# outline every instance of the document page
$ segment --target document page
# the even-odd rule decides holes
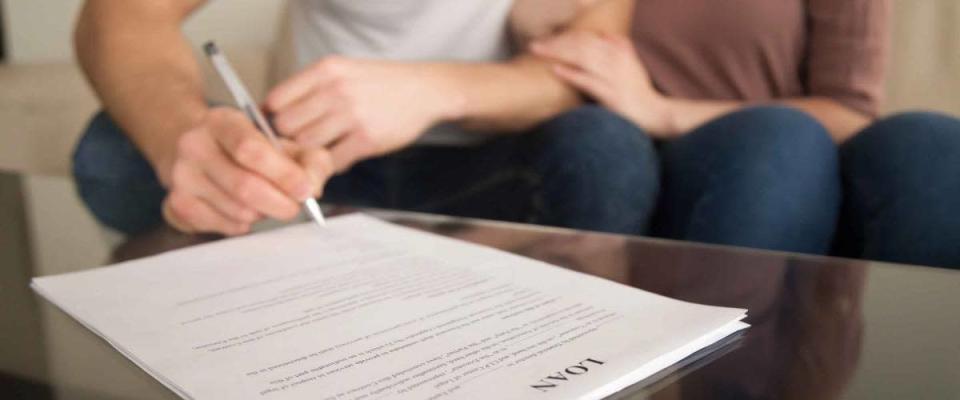
[[[747,311],[686,303],[493,249],[390,224],[364,215],[357,214],[331,219],[326,229],[306,224],[184,249],[109,267],[33,280],[35,290],[109,343],[181,397],[195,399],[499,399],[600,399],[651,375],[746,326],[741,321]]]

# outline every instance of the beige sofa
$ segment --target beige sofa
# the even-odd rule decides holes
[[[69,176],[69,157],[77,138],[90,116],[100,107],[74,61],[71,46],[71,27],[82,0],[33,1],[1,0],[4,11],[4,25],[8,62],[0,67],[0,170],[51,176]],[[197,49],[203,41],[214,39],[223,47],[252,91],[258,94],[266,90],[269,65],[282,14],[283,2],[254,0],[213,1],[186,24],[185,30]],[[230,102],[218,79],[206,68],[209,96],[216,101]]]
[[[22,2],[6,0],[8,28],[18,32],[9,34],[13,65],[0,66],[0,114],[2,134],[0,141],[0,169],[63,176],[69,173],[69,153],[85,122],[98,106],[72,59],[69,47],[69,24],[80,0],[66,1],[60,10],[46,2]],[[919,0],[907,2],[895,2],[894,43],[887,107],[888,112],[906,109],[926,108],[960,113],[960,2],[953,0]],[[234,0],[230,2],[213,2],[187,25],[187,31],[196,44],[211,37],[220,40],[239,68],[245,80],[259,93],[265,88],[269,69],[267,61],[272,53],[281,15],[281,1]],[[216,79],[209,79],[212,99],[225,99]],[[56,26],[55,32],[45,32],[52,26]]]

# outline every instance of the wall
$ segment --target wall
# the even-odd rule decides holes
[[[4,26],[11,33],[5,37],[9,43],[8,65],[0,66],[0,129],[3,141],[0,151],[0,169],[63,176],[68,174],[70,154],[82,128],[99,106],[73,59],[71,47],[71,34],[74,16],[81,6],[81,0],[0,0],[4,8]],[[185,23],[185,30],[199,56],[200,44],[213,38],[224,48],[241,76],[255,95],[265,92],[269,50],[276,34],[275,29],[283,3],[276,1],[233,0],[212,2]],[[201,64],[206,75],[207,96],[211,101],[228,104],[232,101],[206,62]]]
[[[934,109],[948,112],[955,115],[960,114],[960,0],[922,0],[900,1],[893,0],[894,12],[892,41],[893,45],[887,96],[887,109],[891,111],[909,109]]]
[[[888,93],[887,111],[922,108],[940,110],[960,115],[960,2],[953,0],[922,0],[894,1],[893,39],[894,45]],[[75,13],[82,0],[1,0],[3,5],[8,34],[5,38],[9,61],[23,63],[70,60],[71,51],[69,39]],[[213,2],[189,21],[186,28],[189,36],[197,43],[207,38],[219,40],[225,47],[242,47],[261,50],[268,48],[271,43],[282,1],[268,0],[232,0]],[[236,21],[243,21],[242,29],[238,29]],[[264,27],[261,29],[245,29],[248,27]]]
[[[83,0],[1,0],[4,10],[4,23],[9,34],[5,37],[9,63],[32,63],[58,61],[67,61],[72,58],[71,37],[75,16]],[[230,0],[226,1],[213,1],[188,20],[185,28],[188,36],[197,44],[213,38],[225,46],[241,46],[265,49],[270,45],[275,34],[274,28],[284,2],[272,0]]]

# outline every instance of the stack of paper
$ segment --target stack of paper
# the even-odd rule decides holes
[[[653,374],[743,328],[744,310],[686,303],[489,248],[400,227],[361,214],[332,219],[326,229],[305,225],[203,245],[100,269],[33,280],[36,291],[114,346],[124,355],[185,399],[425,399],[492,398],[595,399],[604,397]]]

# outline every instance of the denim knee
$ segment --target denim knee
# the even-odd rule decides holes
[[[789,156],[794,152],[812,151],[816,154],[826,154],[835,155],[836,147],[825,127],[810,115],[797,109],[781,106],[760,106],[749,108],[730,114],[710,123],[706,129],[724,131],[724,140],[731,142],[735,145],[748,145],[752,147],[745,152],[767,157],[778,157]]]
[[[844,213],[845,230],[848,234],[843,251],[855,256],[887,261],[928,265],[960,267],[960,197],[960,120],[942,114],[916,112],[897,115],[878,121],[845,143],[842,148],[842,166],[846,189]]]
[[[708,159],[719,168],[733,170],[745,177],[763,177],[775,181],[800,177],[817,178],[838,178],[838,149],[821,123],[804,112],[787,107],[764,106],[750,108],[726,115],[699,128],[687,136],[678,140],[682,149],[684,141],[698,142],[698,146],[687,146],[686,155]],[[701,152],[699,156],[690,152]]]
[[[880,120],[862,131],[844,144],[841,151],[844,175],[851,185],[867,186],[874,196],[910,198],[922,195],[937,187],[947,188],[960,186],[960,120],[936,113],[915,112],[897,115]]]
[[[657,228],[659,234],[674,238],[743,246],[812,253],[825,253],[829,250],[840,205],[841,189],[837,147],[821,124],[806,113],[787,107],[766,106],[749,108],[723,116],[664,146],[662,153],[664,165],[664,196]]]
[[[572,110],[542,124],[536,131],[536,150],[537,158],[533,164],[542,181],[542,191],[544,207],[550,220],[546,222],[575,228],[634,234],[644,233],[659,189],[659,163],[651,138],[635,125],[622,117],[602,107],[591,105]]]
[[[927,183],[922,181],[928,173],[944,176],[951,175],[960,179],[960,138],[960,120],[942,114],[926,112],[915,112],[895,115],[878,121],[855,136],[843,146],[844,163],[855,164],[862,169],[868,166],[878,169],[875,173],[885,173],[889,184],[920,185]],[[937,170],[927,170],[935,164]]]
[[[127,234],[137,233],[155,226],[162,222],[160,207],[166,191],[160,184],[151,166],[137,149],[105,112],[99,112],[91,120],[76,147],[73,156],[73,173],[80,197],[91,212],[102,224]]]

